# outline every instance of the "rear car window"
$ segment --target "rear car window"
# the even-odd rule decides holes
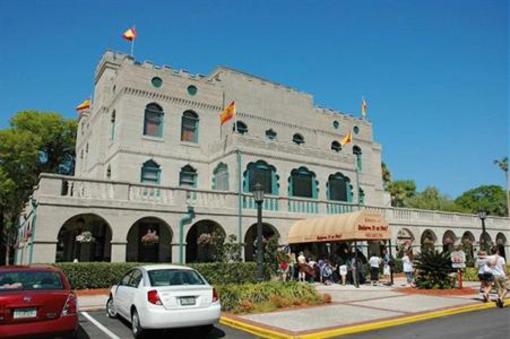
[[[56,290],[63,289],[64,287],[59,273],[46,271],[25,271],[21,272],[17,271],[18,272],[0,272],[0,292],[16,290],[40,290],[45,289]]]
[[[154,270],[148,271],[149,278],[151,285],[155,287],[160,286],[167,286],[190,285],[205,285],[206,283],[202,277],[196,272],[192,270],[165,269],[164,269],[159,270]]]

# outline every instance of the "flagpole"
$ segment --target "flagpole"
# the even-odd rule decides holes
[[[134,57],[134,45],[135,39],[132,39],[131,42],[131,57]]]

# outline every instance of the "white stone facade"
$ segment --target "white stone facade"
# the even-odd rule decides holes
[[[480,219],[471,215],[393,208],[387,206],[388,197],[383,188],[381,170],[381,146],[374,141],[372,125],[369,121],[339,112],[314,106],[312,95],[226,67],[218,67],[209,76],[195,75],[146,62],[140,64],[127,55],[107,51],[96,68],[94,100],[91,109],[80,114],[76,151],[77,157],[75,178],[44,174],[34,195],[37,208],[29,207],[23,219],[17,262],[54,262],[66,246],[60,233],[66,223],[82,223],[68,232],[73,240],[75,233],[92,227],[103,250],[91,249],[104,260],[124,261],[145,244],[139,242],[140,233],[130,233],[136,223],[143,219],[145,227],[157,227],[161,235],[157,250],[147,245],[147,252],[159,261],[185,261],[186,239],[194,225],[212,223],[221,227],[225,234],[234,234],[246,242],[246,233],[257,220],[253,200],[246,188],[246,172],[249,164],[263,161],[274,168],[276,176],[273,181],[277,194],[269,195],[264,202],[264,221],[280,236],[279,243],[286,243],[286,235],[294,220],[363,208],[376,209],[390,222],[395,242],[400,229],[407,228],[413,235],[417,243],[425,230],[433,231],[440,246],[445,232],[450,229],[458,239],[468,232],[477,241],[481,235]],[[299,198],[289,192],[291,172],[302,167],[313,172],[317,194],[309,198]],[[353,196],[344,202],[330,200],[328,194],[328,177],[337,173],[349,178]],[[145,111],[148,104],[157,104],[163,110],[161,134],[157,137],[144,135]],[[486,218],[487,230],[492,240],[509,238],[510,223],[508,218]],[[234,119],[220,127],[219,112],[232,100],[236,101],[237,121],[247,125],[247,133],[233,132]],[[199,117],[194,141],[181,141],[183,112],[192,111]],[[221,162],[228,168],[228,191],[214,190],[214,171]],[[158,182],[154,184],[141,183],[142,167],[150,160],[159,166]],[[197,171],[194,187],[180,185],[180,170],[188,165]],[[353,141],[337,152],[331,149],[332,142],[339,141],[354,128]],[[357,160],[353,152],[355,145],[361,149],[362,168],[356,172]],[[363,206],[358,205],[358,185],[364,192]],[[299,145],[292,141],[297,132],[305,142]],[[189,206],[195,211],[190,221],[185,219]],[[270,140],[266,135],[267,130],[276,131],[276,137]],[[78,249],[74,248],[72,257],[89,245],[81,244]],[[162,82],[159,88],[152,83],[158,77]],[[93,258],[94,254],[87,253],[84,257]],[[194,86],[196,94],[188,87]]]

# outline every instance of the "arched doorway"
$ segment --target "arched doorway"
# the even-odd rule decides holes
[[[498,247],[499,253],[506,261],[505,245],[506,247],[506,238],[503,233],[498,233],[496,237],[496,244]]]
[[[442,244],[443,242],[443,251],[448,251],[450,252],[454,250],[454,245],[457,240],[457,238],[453,231],[449,230],[448,229],[445,233],[444,232]]]
[[[211,262],[221,260],[221,258],[218,258],[218,253],[216,249],[217,245],[223,244],[226,236],[225,232],[219,223],[209,220],[201,220],[194,224],[189,230],[186,237],[186,262]]]
[[[476,240],[474,236],[471,232],[467,231],[463,234],[461,241],[462,246],[464,251],[466,255],[466,265],[470,267],[473,267],[475,262],[474,255],[474,246],[476,242]]]
[[[483,251],[489,252],[493,244],[491,237],[487,232],[480,234],[479,245],[480,243],[480,250],[485,250]]]
[[[249,227],[245,235],[244,244],[245,242],[245,261],[255,261],[256,257],[256,251],[257,241],[256,243],[257,235],[257,224],[253,224],[253,225]],[[263,242],[264,244],[272,238],[276,236],[278,240],[280,236],[278,232],[275,227],[266,223],[262,223],[262,230]]]
[[[155,217],[144,217],[133,224],[128,233],[127,239],[126,262],[171,262],[171,246],[173,235],[171,229],[167,223],[160,219]]]
[[[426,249],[434,250],[435,244],[437,240],[437,237],[433,231],[427,229],[422,233],[421,240],[421,250],[428,250]]]
[[[68,219],[61,228],[58,234],[56,256],[55,262],[70,262],[76,259],[81,262],[100,261],[111,261],[111,245],[112,233],[110,225],[100,216],[93,214],[81,214]]]
[[[412,249],[412,248],[415,238],[413,234],[410,230],[406,228],[403,228],[398,231],[397,236],[396,245],[397,245],[396,249],[398,253],[398,257],[402,257],[407,250]]]

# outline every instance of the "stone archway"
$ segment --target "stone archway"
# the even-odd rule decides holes
[[[412,249],[412,248],[414,244],[415,238],[412,232],[407,228],[403,228],[398,231],[397,235],[396,244],[396,248],[398,252],[398,253],[401,257],[407,250]]]
[[[443,246],[443,251],[450,251],[450,252],[454,250],[454,245],[457,240],[457,238],[454,232],[450,230],[446,230],[443,236],[442,242]]]
[[[493,242],[491,236],[486,232],[481,234],[479,240],[480,250],[483,250],[490,253],[490,250],[493,245]]]
[[[255,261],[256,257],[256,250],[257,228],[257,224],[255,223],[249,227],[245,234],[244,240],[245,248],[245,261]],[[266,243],[270,239],[275,236],[279,239],[280,235],[277,230],[273,225],[266,223],[262,223],[262,229],[263,243]]]
[[[496,245],[498,248],[500,256],[501,256],[506,259],[506,248],[505,248],[507,240],[506,239],[505,235],[502,233],[498,233],[496,236]]]
[[[474,266],[474,260],[475,262],[474,253],[474,246],[476,243],[476,239],[474,235],[470,231],[466,231],[463,235],[461,241],[462,248],[466,255],[466,265],[472,267]]]
[[[433,231],[429,229],[427,229],[422,233],[421,240],[421,247],[422,251],[426,249],[430,249],[434,250],[435,249],[435,245],[437,241],[437,237]]]
[[[57,240],[57,245],[55,262],[70,262],[76,260],[80,262],[101,261],[111,261],[111,247],[112,231],[110,226],[104,218],[95,214],[80,214],[69,219],[63,224],[58,233]]]
[[[211,262],[216,261],[220,258],[217,257],[218,253],[215,248],[219,243],[223,244],[226,234],[222,226],[216,222],[211,220],[201,220],[192,225],[186,236],[186,262]]]
[[[171,246],[173,235],[171,228],[166,222],[161,219],[154,217],[144,217],[135,222],[131,227],[127,236],[126,261],[129,262],[171,262],[171,258],[172,251]]]

